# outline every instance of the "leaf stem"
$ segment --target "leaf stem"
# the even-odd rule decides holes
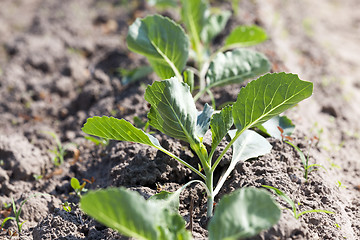
[[[234,137],[225,148],[215,162],[211,169],[212,172],[214,172],[217,166],[220,162],[223,157],[229,149],[237,139],[247,128],[243,128],[242,130],[238,131]]]
[[[219,49],[212,54],[210,56],[201,66],[200,69],[199,77],[200,81],[200,90],[194,97],[194,101],[196,102],[206,91],[210,89],[207,85],[206,82],[206,74],[208,70],[211,63],[214,59],[218,53],[228,50],[230,50],[225,47],[223,47]]]
[[[193,41],[192,42],[194,46],[193,46],[195,50],[197,58],[197,61],[199,69],[202,69],[203,63],[203,53],[202,55],[203,50],[203,46],[200,39],[199,35],[197,32],[195,24],[191,14],[189,14],[189,24],[191,35]],[[202,89],[206,86],[205,85],[204,81],[203,81],[200,76],[200,89]]]
[[[207,90],[206,86],[205,88],[204,88],[197,93],[194,97],[194,102],[196,102]],[[201,79],[200,82],[202,81]]]
[[[207,92],[210,97],[212,102],[212,106],[215,111],[216,109],[216,105],[215,98],[213,94],[210,90],[211,89],[207,89]]]
[[[234,164],[230,164],[226,171],[221,177],[217,183],[217,184],[214,191],[213,192],[214,198],[217,195],[225,182],[228,176],[230,175],[236,164],[236,163]]]
[[[190,169],[198,175],[203,179],[206,181],[206,176],[199,171],[195,168],[189,164],[185,161],[175,155],[163,148],[156,148],[159,150],[165,153],[171,157],[175,159]]]

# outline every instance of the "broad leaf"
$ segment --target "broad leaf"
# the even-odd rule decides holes
[[[257,126],[261,131],[277,139],[282,140],[283,136],[290,136],[294,130],[295,126],[290,119],[285,116],[276,116],[260,125]],[[283,133],[279,130],[279,126],[282,129]]]
[[[149,16],[143,19],[137,19],[129,28],[127,39],[127,44],[130,50],[143,55],[147,58],[154,70],[163,80],[178,75],[182,72],[188,58],[189,41],[185,33],[181,27],[173,21],[168,18],[157,15]]]
[[[272,74],[267,74],[247,84],[247,86],[241,89],[236,102],[233,107],[233,112],[234,124],[239,131],[259,125],[290,108],[299,102],[311,96],[313,89],[313,83],[300,80],[297,75],[282,73],[274,73]]]
[[[272,146],[266,139],[259,134],[254,131],[250,130],[246,130],[237,138],[233,144],[233,150],[232,159],[229,166],[225,172],[221,177],[214,191],[214,194],[217,194],[225,182],[228,177],[239,162],[243,162],[243,161],[270,153]],[[232,139],[236,136],[237,130],[229,130],[228,134]]]
[[[183,218],[177,212],[176,214],[165,210],[162,213],[161,221],[162,225],[159,229],[161,233],[160,238],[157,239],[172,240],[191,240],[192,238],[192,234],[188,231],[186,230],[185,225],[186,224]]]
[[[250,130],[245,130],[236,140],[233,145],[233,154],[232,159],[230,164],[235,166],[238,162],[243,161],[270,153],[272,146],[266,139],[259,134],[254,131]],[[230,130],[228,133],[231,138],[234,138],[237,130]]]
[[[72,179],[71,177],[71,181],[70,184],[71,182],[71,187],[75,190],[80,189],[80,187],[81,187],[79,182],[78,179],[73,177]]]
[[[141,66],[130,70],[126,69],[121,69],[119,70],[121,74],[122,77],[121,82],[124,86],[125,85],[136,82],[141,79],[147,76],[153,72],[153,71],[152,67],[148,66]]]
[[[213,115],[210,125],[212,134],[212,146],[211,144],[212,151],[218,146],[220,142],[225,136],[226,135],[233,124],[232,111],[232,106],[227,106],[222,109],[220,113],[217,113]]]
[[[240,26],[234,29],[228,37],[226,38],[225,42],[225,46],[230,47],[243,47],[252,46],[260,43],[266,40],[267,40],[267,35],[265,31],[261,28],[257,26],[253,25],[254,26]]]
[[[175,0],[148,0],[149,5],[158,7],[162,8],[171,7],[176,7],[177,5],[177,1]]]
[[[180,195],[183,190],[188,186],[194,183],[200,183],[204,184],[204,183],[198,180],[193,180],[188,182],[174,192],[161,191],[161,192],[154,195],[149,198],[149,200],[154,202],[157,204],[157,208],[160,209],[166,208],[167,209],[174,212],[178,212],[179,206],[180,205],[179,200]]]
[[[92,118],[88,118],[82,129],[82,131],[88,134],[93,135],[107,139],[110,139],[122,141],[127,141],[145,144],[156,148],[160,150],[164,150],[156,138],[135,127],[130,123],[123,119],[117,119],[113,117],[109,117],[105,116],[101,117],[96,116]]]
[[[218,53],[214,60],[211,63],[206,77],[207,85],[207,89],[217,86],[222,86],[230,84],[239,83],[243,82],[243,81],[265,73],[269,71],[271,66],[269,61],[266,56],[258,52],[246,49],[236,49],[236,50],[225,52],[227,53]]]
[[[147,201],[139,194],[123,188],[108,188],[110,189],[92,191],[81,198],[80,206],[83,211],[103,224],[116,230],[124,235],[138,239],[147,239],[151,240],[162,239],[191,239],[190,233],[185,230],[185,221],[176,213],[170,212],[166,209],[158,209],[156,203],[152,201]]]
[[[204,106],[204,107],[203,111],[199,112],[198,113],[196,129],[197,136],[200,138],[202,138],[208,130],[210,125],[210,120],[212,115],[214,111],[212,107],[211,107],[206,103]]]
[[[171,79],[153,83],[152,85],[147,87],[145,94],[145,99],[151,104],[151,108],[148,114],[149,122],[152,126],[164,133],[172,137],[192,143],[198,143],[199,139],[196,134],[197,111],[188,85],[180,82],[175,78],[171,78]]]
[[[264,190],[252,188],[242,188],[222,198],[215,208],[215,212],[213,217],[210,221],[208,229],[209,231],[209,239],[212,240],[224,239],[229,240],[234,240],[241,239],[253,236],[264,230],[268,229],[279,221],[281,211],[270,195]]]
[[[157,139],[151,135],[135,127],[130,123],[123,119],[118,119],[111,117],[110,118],[105,116],[101,117],[88,118],[82,129],[85,133],[97,136],[102,138],[122,141],[126,141],[145,144],[154,147],[172,157],[183,164],[188,167],[202,177],[204,176],[196,169],[180,158],[176,156],[162,147]],[[195,131],[196,117],[197,112],[195,108],[193,115],[195,116],[189,116],[194,118],[193,122],[194,121],[190,136],[194,136]],[[169,123],[171,124],[164,124],[164,129],[167,130],[167,128],[176,125]],[[166,111],[165,107],[160,105],[160,114],[163,110]],[[155,108],[151,108],[149,115],[153,112],[156,112]],[[192,143],[199,143],[196,137],[195,140],[192,140]],[[178,125],[183,126],[181,121],[179,121]],[[158,95],[152,95],[149,97],[158,97]],[[185,84],[179,82],[175,80],[174,81],[179,84]],[[187,125],[186,118],[185,120],[181,118]],[[177,115],[175,116],[170,114],[171,117],[177,117]],[[183,134],[188,133],[185,129]],[[159,120],[155,116],[155,121]],[[161,121],[157,122],[161,124]],[[189,100],[193,103],[194,105],[193,101]],[[155,127],[157,125],[154,123]],[[196,144],[193,146],[197,146]],[[166,115],[163,116],[167,117]]]
[[[190,35],[191,42],[196,52],[200,49],[197,49],[200,42],[200,36],[201,32],[205,25],[209,16],[208,7],[209,9],[208,2],[205,0],[181,0],[182,5],[181,14],[182,20],[183,20]]]
[[[227,22],[231,15],[231,11],[222,11],[222,12],[218,14],[213,14],[209,16],[201,32],[201,37],[202,41],[206,44],[209,44],[213,38],[217,36],[225,27]]]
[[[162,191],[150,197],[149,200],[154,201],[159,207],[160,208],[167,208],[171,211],[177,212],[179,208],[180,204],[179,199],[179,194],[176,192],[175,192]]]

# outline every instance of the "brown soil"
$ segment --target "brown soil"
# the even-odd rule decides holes
[[[91,189],[104,188],[108,186],[124,186],[140,192],[146,197],[156,193],[160,185],[162,189],[173,191],[196,176],[179,163],[150,147],[122,142],[112,142],[106,147],[99,147],[84,139],[81,129],[87,117],[98,115],[110,115],[132,121],[135,115],[144,120],[149,107],[143,98],[145,86],[158,78],[154,75],[131,85],[123,85],[116,68],[132,68],[146,63],[145,59],[127,50],[125,39],[128,27],[136,17],[142,17],[157,11],[141,1],[113,1],[97,0],[58,1],[26,0],[2,0],[0,11],[0,156],[0,203],[10,203],[12,197],[18,205],[29,196],[38,193],[51,194],[34,197],[24,205],[20,220],[25,221],[20,239],[126,239],[83,214],[76,205],[80,199],[71,194],[70,178],[75,177],[81,180],[94,178],[95,182],[86,186]],[[322,209],[334,211],[335,215],[319,213],[305,214],[296,221],[289,210],[284,210],[279,224],[252,239],[360,239],[360,160],[360,125],[357,121],[360,117],[360,11],[358,0],[284,1],[280,0],[258,1],[244,0],[240,2],[238,15],[232,17],[224,33],[229,33],[237,24],[257,24],[265,28],[271,39],[255,48],[270,57],[273,72],[285,71],[299,74],[300,78],[314,82],[314,96],[285,113],[296,123],[294,142],[309,156],[311,162],[323,165],[326,169],[312,172],[307,182],[303,177],[302,165],[298,155],[290,146],[274,139],[268,139],[274,148],[271,153],[256,160],[239,164],[219,195],[227,194],[237,188],[248,186],[272,185],[284,191],[294,200],[301,203],[299,210]],[[196,239],[206,238],[207,234],[204,221],[205,201],[201,186],[193,186],[181,194],[181,213],[188,222],[191,197],[195,200],[195,214],[193,234]],[[61,166],[55,168],[51,151],[56,145],[55,140],[45,132],[53,132],[58,135],[63,145],[72,144]],[[190,162],[194,161],[190,150],[171,138],[157,134],[163,146]],[[241,86],[229,86],[214,93],[220,103],[235,98]],[[67,201],[75,204],[70,213],[64,211],[61,204]],[[13,221],[5,225],[6,229],[17,230]],[[0,239],[11,239],[4,230],[0,235]],[[216,44],[222,44],[225,34],[216,38]],[[308,144],[314,135],[320,139],[314,144]],[[171,9],[163,14],[178,17]],[[223,2],[220,7],[230,9],[230,3]],[[0,222],[6,213],[2,206]],[[37,180],[33,177],[42,175],[43,179]],[[288,206],[278,198],[284,208]],[[209,100],[205,96],[201,102]]]

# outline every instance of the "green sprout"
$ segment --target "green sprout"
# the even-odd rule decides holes
[[[91,136],[87,136],[89,135],[85,136],[84,137],[84,138],[92,142],[97,146],[99,145],[103,147],[107,146],[109,144],[109,140],[104,138],[99,138]]]
[[[321,213],[319,212],[330,214],[334,214],[336,213],[327,210],[317,209],[303,211],[299,213],[297,211],[296,204],[284,193],[280,190],[274,187],[266,185],[262,185],[262,187],[272,190],[287,203],[291,206],[293,214],[296,219],[299,219],[300,216],[309,213]],[[300,203],[297,204],[300,205]]]
[[[337,187],[340,188],[346,188],[346,185],[345,187],[339,179],[337,182]]]
[[[22,227],[23,225],[26,221],[21,222],[20,220],[20,216],[22,209],[23,205],[30,199],[37,196],[49,195],[47,194],[33,194],[24,200],[20,203],[20,207],[18,209],[13,198],[12,199],[12,209],[15,217],[10,216],[5,218],[2,223],[0,227],[0,229],[3,229],[4,226],[7,221],[12,220],[16,222],[18,234],[20,235],[21,233]],[[9,205],[6,206],[9,207]]]
[[[41,180],[41,178],[42,180],[44,176],[40,174],[41,175],[35,174],[33,174],[34,179],[37,181]]]
[[[55,166],[59,166],[63,164],[64,162],[64,158],[67,152],[70,148],[75,146],[75,144],[71,143],[67,144],[63,146],[59,138],[54,132],[50,132],[46,131],[45,134],[49,135],[54,139],[56,143],[56,147],[52,150],[49,151],[55,155],[53,159],[54,164]]]
[[[66,212],[71,212],[72,209],[70,205],[74,204],[72,203],[68,203],[67,201],[61,204],[63,208]]]
[[[85,180],[80,186],[80,183],[78,179],[73,177],[72,179],[71,177],[71,187],[72,187],[74,191],[77,196],[81,197],[81,193],[84,193],[88,191],[89,190],[85,188],[86,182]]]
[[[298,153],[302,162],[304,169],[304,177],[307,182],[308,178],[308,175],[313,171],[318,170],[318,168],[323,168],[326,172],[326,168],[323,166],[319,164],[309,164],[309,153],[306,158],[304,154],[302,151],[301,151],[299,147],[298,147],[294,144],[289,141],[285,141],[285,142],[293,147]]]

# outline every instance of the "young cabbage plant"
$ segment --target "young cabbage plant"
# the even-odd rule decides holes
[[[106,116],[89,118],[81,130],[88,134],[109,139],[145,144],[156,148],[182,163],[203,179],[207,192],[207,216],[212,217],[214,199],[237,163],[269,153],[272,147],[264,137],[249,129],[258,126],[301,101],[311,96],[313,87],[312,83],[300,80],[297,75],[282,73],[274,73],[265,75],[249,83],[246,87],[242,88],[234,105],[223,108],[220,112],[213,114],[214,110],[209,105],[205,105],[203,111],[198,113],[188,85],[179,81],[176,77],[154,83],[146,88],[145,98],[151,105],[148,117],[150,125],[165,134],[179,140],[187,142],[196,154],[204,173],[177,156],[162,147],[155,137],[135,127],[126,120]],[[217,183],[214,183],[214,173],[222,158],[233,145],[233,152],[232,159],[228,168]],[[220,142],[228,134],[232,139],[218,157],[214,159],[214,154]],[[208,152],[203,142],[203,137],[210,127],[212,140],[210,153]],[[230,130],[234,124],[236,129]]]
[[[274,187],[266,185],[262,185],[262,187],[269,189],[273,191],[287,203],[291,206],[293,214],[296,219],[299,219],[300,216],[309,213],[321,213],[319,212],[330,214],[334,214],[336,213],[327,210],[317,209],[303,211],[299,213],[297,211],[296,204],[284,193],[280,190]]]
[[[211,88],[221,86],[238,83],[265,73],[270,70],[270,64],[268,59],[262,54],[252,50],[235,48],[251,46],[258,44],[266,40],[267,36],[264,30],[256,26],[240,26],[234,29],[225,40],[225,44],[213,53],[211,53],[210,48],[211,41],[223,30],[231,14],[229,11],[222,11],[214,14],[210,13],[208,0],[181,0],[181,14],[182,20],[187,30],[187,34],[182,27],[170,19],[159,15],[148,16],[142,19],[137,19],[129,28],[127,39],[127,45],[130,50],[146,57],[157,75],[162,79],[166,79],[176,76],[179,81],[188,83],[191,91],[198,87],[194,87],[194,73],[199,80],[199,92],[193,97],[196,102],[203,94],[207,93],[211,96]],[[186,68],[186,64],[190,55],[196,62],[196,68]],[[213,98],[213,108],[215,103]]]
[[[178,214],[179,204],[179,196],[181,192],[190,182],[174,193],[162,192],[146,200],[138,193],[122,188],[110,188],[103,190],[91,191],[82,198],[80,202],[80,206],[83,211],[105,225],[114,229],[124,235],[138,239],[156,240],[161,239],[167,240],[184,239],[192,239],[190,232],[185,229],[185,220]],[[261,231],[269,228],[278,222],[281,212],[279,207],[269,194],[265,191],[261,189],[249,188],[243,188],[223,197],[217,205],[213,216],[208,225],[209,239],[213,240],[224,239],[234,240],[243,239],[254,236]]]

